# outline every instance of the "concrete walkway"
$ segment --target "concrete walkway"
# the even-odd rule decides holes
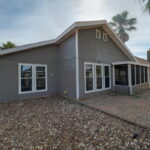
[[[87,105],[105,112],[111,114],[115,116],[129,121],[140,125],[146,127],[150,128],[150,90],[139,95],[133,96],[115,95],[113,93],[101,95],[96,97],[93,97],[85,100],[79,101],[82,103]]]

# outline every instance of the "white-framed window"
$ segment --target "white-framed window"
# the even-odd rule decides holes
[[[103,33],[103,41],[107,41],[107,33]]]
[[[98,91],[103,89],[103,65],[101,64],[95,64],[95,81],[96,79],[95,83],[96,89]]]
[[[110,84],[111,81],[111,77],[110,74],[111,70],[110,69],[110,65],[105,65],[104,63],[104,81],[105,89],[109,89],[110,87],[111,82]]]
[[[96,37],[97,39],[101,39],[101,31],[97,29],[96,30]]]
[[[85,68],[84,66],[85,70],[85,90],[87,93],[90,92],[94,91],[94,65],[90,63],[85,63]]]
[[[102,64],[96,63],[85,62],[84,65],[84,71],[85,87],[85,93],[95,92],[104,90],[112,88],[111,87],[111,76],[110,65],[106,64]]]
[[[31,93],[38,92],[47,91],[47,65],[30,64],[24,64],[20,63],[18,66],[19,80],[19,94]]]

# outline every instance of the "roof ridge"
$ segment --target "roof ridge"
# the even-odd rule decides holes
[[[52,40],[37,42],[39,43],[34,43],[26,45],[15,47],[17,48],[8,49],[4,51],[0,51],[0,56],[1,56],[5,55],[22,51],[32,49],[30,48],[34,48],[48,45],[55,44],[59,44],[69,36],[74,33],[75,33],[76,29],[78,29],[84,27],[100,26],[100,25],[106,30],[107,34],[111,37],[114,42],[123,52],[131,61],[133,61],[137,62],[136,58],[134,56],[129,49],[121,40],[116,34],[112,28],[111,27],[106,20],[99,20],[95,21],[83,21],[75,22],[70,26],[62,33],[56,38]]]

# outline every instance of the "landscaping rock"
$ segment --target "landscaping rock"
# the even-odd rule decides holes
[[[134,125],[132,125],[124,121],[110,116],[105,114],[88,108],[75,103],[72,103],[69,101],[60,97],[46,97],[48,98],[29,99],[31,100],[18,101],[2,103],[0,105],[0,150],[53,150],[150,150],[150,131]]]

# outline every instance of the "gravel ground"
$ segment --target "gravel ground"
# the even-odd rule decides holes
[[[150,131],[141,128],[127,123],[119,119],[110,116],[103,113],[92,110],[77,104],[73,104],[67,100],[60,97],[46,97],[48,98],[32,99],[33,100],[16,101],[4,103],[0,103],[0,150],[65,150],[150,150]],[[134,138],[132,136],[137,133]]]

